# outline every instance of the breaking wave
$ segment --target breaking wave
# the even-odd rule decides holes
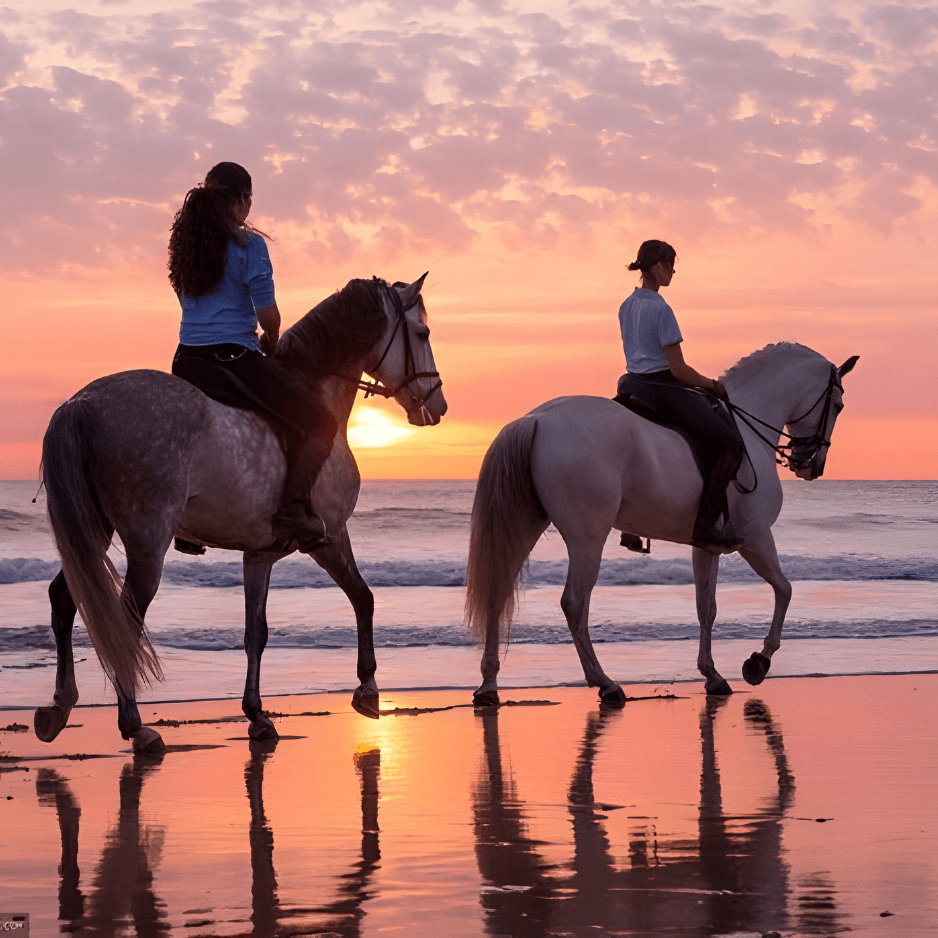
[[[887,558],[845,554],[841,556],[822,558],[780,557],[783,572],[792,581],[857,581],[880,580],[938,581],[938,562],[930,557]],[[373,587],[462,587],[465,579],[465,562],[452,560],[396,560],[358,563],[366,583]],[[597,583],[602,586],[631,585],[686,585],[694,583],[690,558],[656,560],[650,557],[604,559]],[[242,564],[239,560],[167,560],[161,581],[165,584],[193,587],[238,587],[243,583]],[[332,587],[335,583],[314,562],[304,559],[287,559],[274,566],[271,584],[276,589]],[[51,580],[60,568],[59,562],[32,558],[0,558],[0,584]],[[567,569],[567,560],[537,560],[531,562],[525,574],[524,582],[531,586],[564,585]],[[720,582],[748,582],[760,579],[740,557],[723,557],[720,569]]]

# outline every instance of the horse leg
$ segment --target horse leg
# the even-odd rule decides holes
[[[153,551],[138,554],[131,552],[131,548],[126,545],[128,562],[121,598],[122,602],[129,603],[136,609],[142,626],[146,612],[157,591],[161,577],[163,558],[168,542],[162,544],[162,551]],[[159,753],[166,749],[159,733],[151,727],[142,726],[134,692],[128,692],[118,685],[116,689],[118,700],[118,726],[123,739],[132,739],[133,750],[138,753]]]
[[[776,547],[771,531],[767,529],[763,536],[748,541],[739,551],[755,572],[773,587],[775,598],[775,604],[772,622],[761,652],[754,652],[742,667],[744,679],[751,685],[758,685],[763,681],[769,670],[772,656],[780,646],[782,629],[792,593],[791,585],[780,569]]]
[[[376,662],[373,641],[374,598],[372,592],[362,578],[356,564],[345,525],[329,544],[315,550],[312,555],[315,560],[330,576],[349,598],[356,616],[358,643],[357,674],[360,684],[353,694],[352,707],[359,713],[370,718],[379,718],[379,693],[375,678]]]
[[[52,613],[51,626],[56,640],[57,666],[54,698],[51,706],[37,708],[34,717],[34,729],[37,737],[44,742],[52,742],[66,725],[71,709],[79,698],[75,676],[72,643],[72,630],[77,609],[69,591],[61,569],[49,586],[49,595]]]
[[[483,682],[475,691],[473,695],[473,704],[477,707],[489,707],[498,706],[500,702],[497,686],[497,675],[500,669],[499,650],[499,626],[497,616],[492,616],[490,620],[486,625],[486,630],[483,655],[481,661],[481,671]]]
[[[705,690],[708,695],[726,696],[732,693],[732,688],[716,669],[712,658],[711,645],[712,626],[715,620],[717,609],[715,596],[718,572],[719,555],[695,547],[692,552],[692,560],[696,591],[696,602],[700,631],[699,650],[697,662],[698,669],[706,679]]]
[[[261,656],[268,641],[268,628],[266,616],[266,605],[273,562],[269,554],[244,552],[243,559],[245,606],[245,634],[244,643],[248,664],[242,709],[250,724],[248,731],[250,739],[261,740],[274,740],[280,738],[273,723],[263,712],[259,686]]]
[[[591,539],[568,542],[569,566],[565,588],[561,600],[561,605],[581,663],[588,686],[598,687],[601,703],[621,707],[625,702],[625,695],[620,686],[605,674],[595,654],[588,631],[589,604],[591,593],[598,576],[604,539],[598,541]]]

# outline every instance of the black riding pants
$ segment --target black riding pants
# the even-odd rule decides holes
[[[222,403],[262,414],[281,432],[288,465],[288,487],[302,492],[306,484],[311,484],[331,450],[338,427],[334,417],[302,374],[275,360],[237,344],[227,343],[207,346],[178,345],[172,364],[172,373],[190,382],[210,397]]]
[[[680,385],[669,370],[646,375],[626,374],[620,379],[617,398],[629,395],[655,411],[658,420],[678,426],[690,433],[697,442],[702,457],[704,485],[695,530],[695,537],[702,537],[727,510],[727,489],[730,482],[735,478],[745,453],[745,445],[733,419],[722,405],[717,404],[713,397]]]

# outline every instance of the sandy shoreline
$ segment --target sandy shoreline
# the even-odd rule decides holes
[[[775,679],[721,701],[707,701],[696,685],[675,685],[673,699],[633,701],[620,712],[601,713],[588,689],[511,690],[503,697],[531,703],[480,715],[467,706],[465,691],[385,692],[382,719],[372,722],[350,711],[346,694],[275,698],[281,742],[269,750],[249,744],[234,701],[149,704],[141,710],[146,722],[157,722],[169,749],[162,757],[133,757],[117,733],[114,708],[82,707],[55,744],[43,745],[30,733],[0,731],[0,798],[4,835],[0,856],[0,913],[29,912],[33,934],[340,935],[741,935],[931,934],[938,917],[938,675]],[[31,724],[31,712],[7,711],[2,723]],[[648,685],[628,687],[630,697],[657,693]]]

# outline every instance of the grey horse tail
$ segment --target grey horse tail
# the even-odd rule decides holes
[[[89,400],[78,398],[67,401],[53,415],[43,440],[41,473],[47,492],[48,512],[67,585],[105,672],[119,693],[132,697],[141,683],[149,683],[150,675],[161,680],[162,670],[142,620],[129,595],[122,597],[122,580],[107,552],[113,531],[100,506],[94,487],[92,471],[92,454],[96,432],[94,407]]]
[[[505,426],[493,442],[484,458],[477,485],[472,512],[469,555],[466,576],[465,621],[473,637],[481,641],[495,630],[506,641],[515,609],[520,574],[529,554],[548,524],[548,518],[535,489],[531,469],[531,453],[537,425],[537,416],[527,415]]]

